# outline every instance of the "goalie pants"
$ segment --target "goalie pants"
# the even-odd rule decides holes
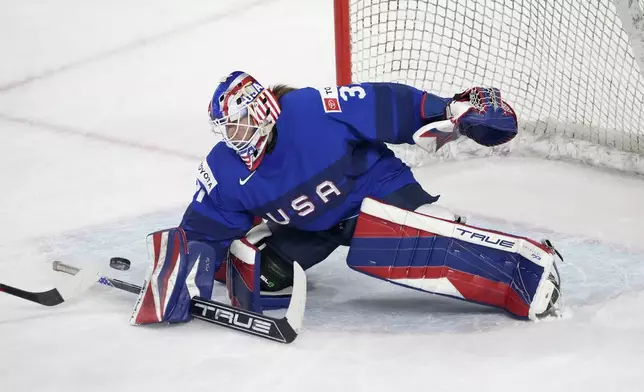
[[[321,262],[340,246],[348,246],[355,230],[357,219],[357,215],[340,222],[329,230],[314,232],[304,231],[269,222],[272,235],[264,240],[266,247],[262,251],[261,272],[263,276],[262,283],[262,291],[276,291],[292,285],[292,269],[293,261],[297,261],[305,270]],[[438,200],[438,196],[433,196],[424,191],[417,182],[408,184],[380,199],[388,204],[412,211],[425,204],[430,204]]]

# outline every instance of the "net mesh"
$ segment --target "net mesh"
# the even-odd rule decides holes
[[[628,34],[615,4],[609,0],[580,1],[576,0],[428,0],[422,1],[350,0],[351,65],[352,81],[393,81],[406,83],[436,94],[449,96],[475,85],[493,86],[499,88],[518,114],[522,134],[563,137],[610,147],[621,151],[639,154],[644,153],[644,132],[640,124],[644,113],[644,80]],[[631,11],[641,9],[643,0],[615,0],[627,2],[629,27],[641,25],[641,13]]]

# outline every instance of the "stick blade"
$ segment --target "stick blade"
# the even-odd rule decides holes
[[[60,294],[57,288],[41,292],[32,292],[24,290],[8,285],[0,283],[0,291],[38,304],[46,306],[55,306],[64,302],[65,300]]]
[[[73,276],[61,283],[57,290],[64,301],[68,301],[76,297],[80,294],[88,290],[100,277],[100,273],[96,268],[87,267],[80,270]]]

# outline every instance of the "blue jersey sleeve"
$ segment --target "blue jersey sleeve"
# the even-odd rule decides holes
[[[197,190],[190,204],[185,212],[180,226],[185,230],[188,241],[200,241],[209,243],[216,251],[218,256],[222,258],[232,241],[243,237],[252,227],[254,217],[244,207],[238,200],[225,194],[217,182],[217,170],[213,171],[214,167],[212,152],[199,166],[197,176]]]
[[[344,86],[319,89],[326,113],[333,118],[349,125],[358,132],[360,137],[372,141],[377,141],[395,144],[414,144],[413,135],[418,129],[429,122],[444,119],[446,107],[451,100],[427,93],[408,85],[396,83],[363,83]],[[337,103],[337,109],[333,104],[334,99]]]

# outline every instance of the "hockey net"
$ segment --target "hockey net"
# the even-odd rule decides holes
[[[556,158],[572,158],[603,166],[644,173],[644,126],[644,79],[640,71],[644,61],[643,16],[644,0],[417,0],[335,0],[336,26],[336,58],[338,85],[366,81],[389,81],[402,82],[442,96],[450,96],[474,85],[497,86],[518,113],[521,135],[508,145],[492,149],[480,147],[462,138],[431,156],[415,147],[397,148],[396,152],[411,165],[423,164],[433,159],[459,158],[512,152]]]

